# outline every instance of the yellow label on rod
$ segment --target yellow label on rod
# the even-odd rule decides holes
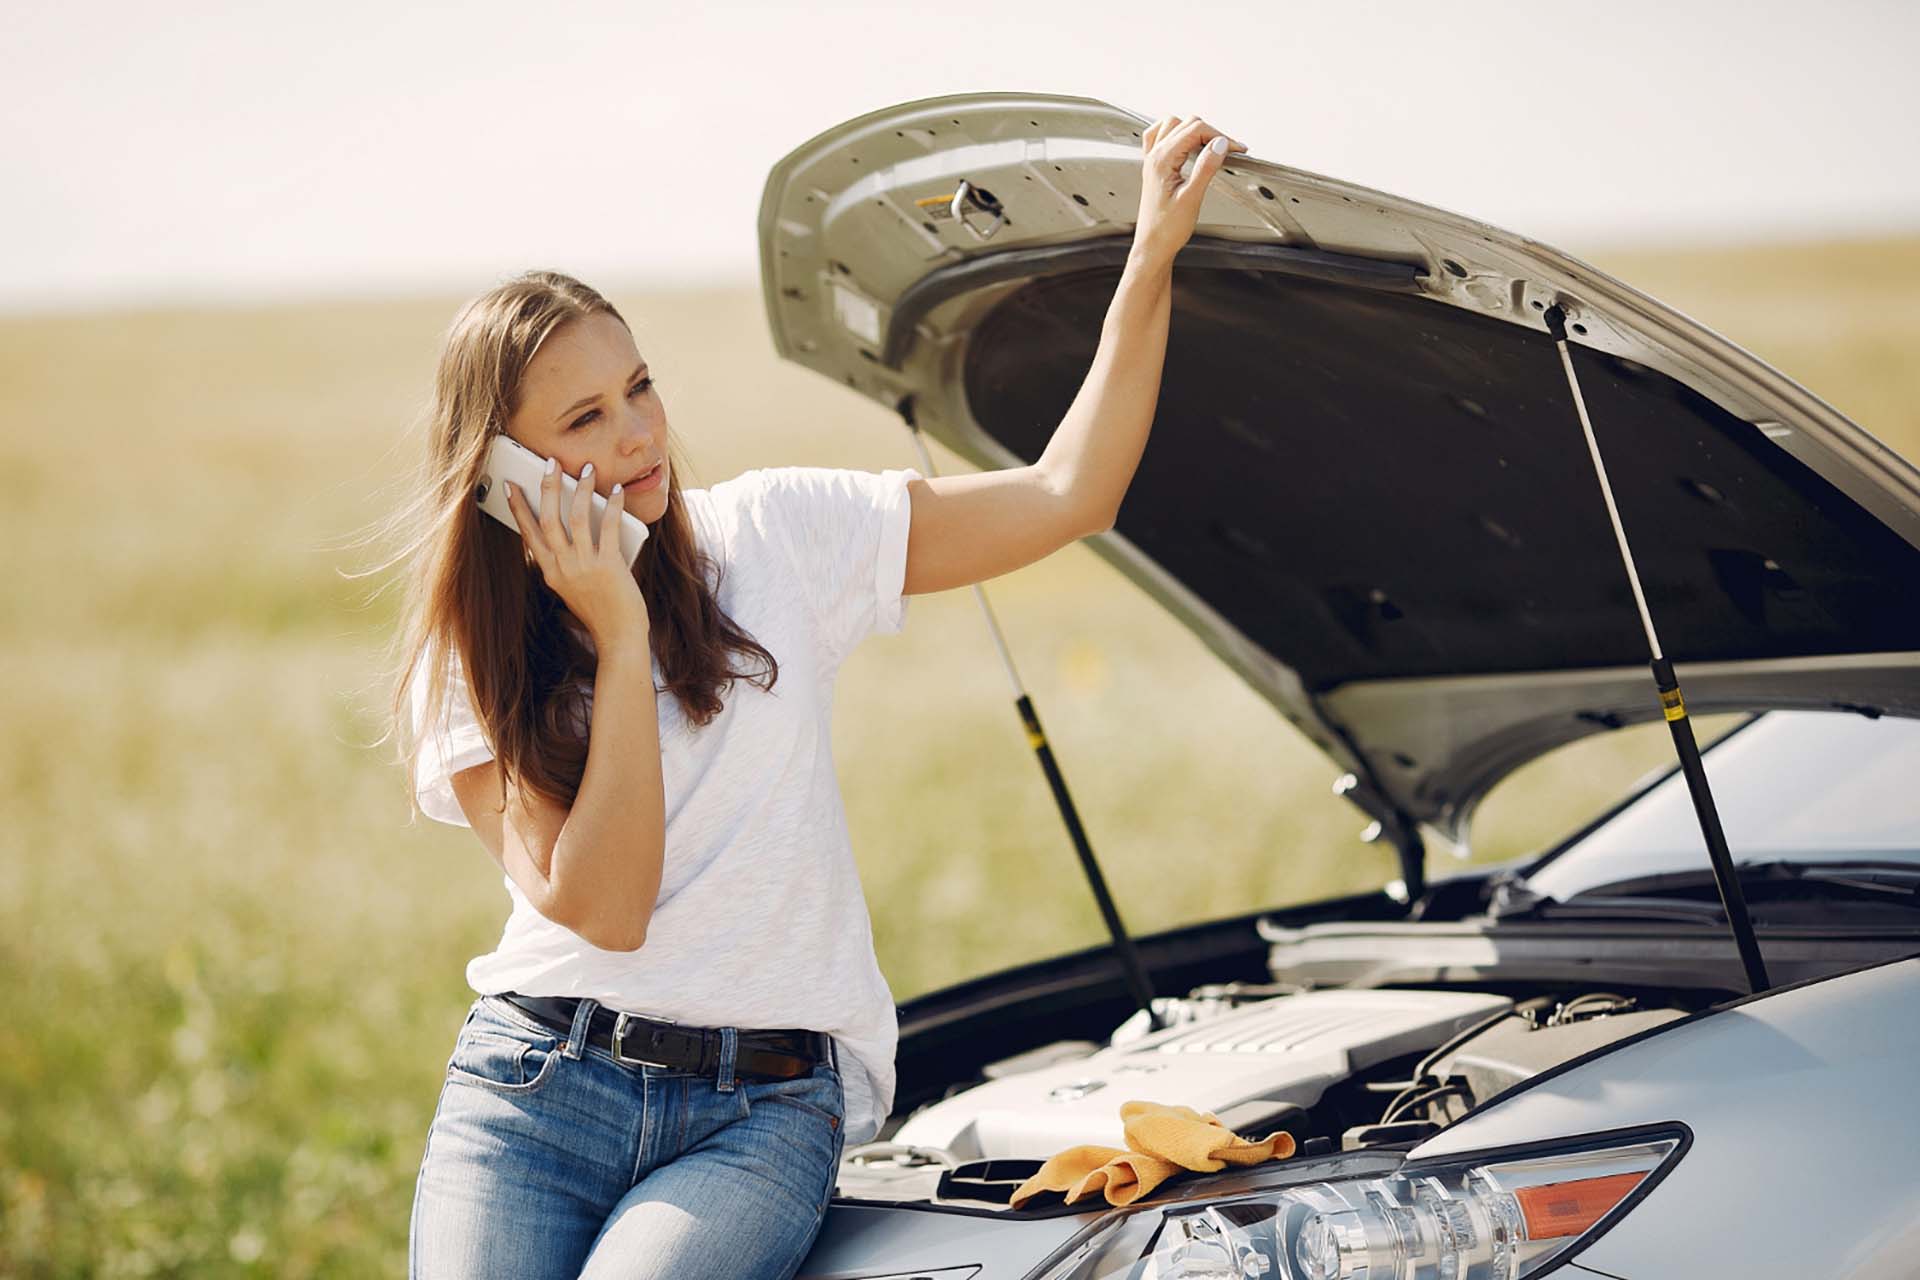
[[[1677,687],[1670,691],[1662,691],[1660,695],[1666,720],[1670,722],[1685,718],[1687,714],[1681,692]]]

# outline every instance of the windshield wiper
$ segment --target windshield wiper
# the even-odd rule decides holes
[[[1739,881],[1759,900],[1773,905],[1798,901],[1855,902],[1920,910],[1920,862],[1878,859],[1830,860],[1775,859],[1736,866]],[[1724,903],[1698,895],[1717,884],[1711,869],[1689,869],[1642,876],[1594,886],[1562,900],[1549,898],[1519,899],[1497,914],[1500,919],[1660,919],[1725,925]]]
[[[1725,928],[1725,912],[1719,903],[1692,899],[1582,894],[1566,902],[1544,898],[1524,912],[1501,915],[1502,922],[1517,920],[1641,920],[1675,922]]]
[[[1896,902],[1904,900],[1920,908],[1920,863],[1890,860],[1813,860],[1777,859],[1739,864],[1735,869],[1742,884],[1759,888],[1789,883],[1820,884],[1852,889],[1868,895]],[[1571,897],[1565,905],[1602,897],[1611,898],[1652,896],[1694,889],[1713,882],[1711,871],[1689,869],[1655,874],[1599,885]]]

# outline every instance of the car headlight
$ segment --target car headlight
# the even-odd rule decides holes
[[[1615,1222],[1682,1152],[1686,1135],[1678,1129],[1641,1130],[1406,1164],[1390,1175],[1298,1184],[1251,1195],[1175,1204],[1105,1219],[1072,1244],[1070,1254],[1039,1274],[1052,1280],[1524,1280]]]

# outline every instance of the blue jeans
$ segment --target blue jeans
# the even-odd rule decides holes
[[[811,1075],[783,1081],[739,1081],[732,1072],[733,1031],[726,1030],[719,1078],[619,1062],[584,1039],[594,1002],[582,1001],[570,1035],[556,1034],[505,1001],[488,995],[475,1001],[458,1035],[423,1156],[411,1222],[410,1274],[420,1280],[444,1277],[676,1277],[792,1277],[814,1242],[833,1188],[844,1137],[844,1098],[836,1063],[821,1062]]]

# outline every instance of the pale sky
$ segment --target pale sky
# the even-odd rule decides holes
[[[1146,115],[1198,114],[1247,142],[1254,154],[1481,218],[1575,253],[1603,245],[1919,230],[1920,5],[1886,2],[1346,3],[1237,5],[896,0],[883,4],[502,3],[134,4],[10,5],[1,20],[0,157],[6,184],[0,222],[0,309],[281,297],[474,292],[533,265],[631,285],[752,284],[757,278],[756,208],[769,167],[816,132],[884,105],[957,91],[1012,90],[1090,95]]]

